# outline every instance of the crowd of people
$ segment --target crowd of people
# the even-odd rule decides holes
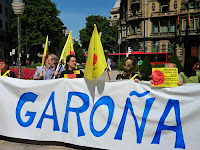
[[[35,80],[47,80],[61,78],[83,78],[84,74],[81,70],[77,69],[76,62],[76,57],[73,55],[68,55],[66,59],[66,63],[64,66],[61,62],[60,64],[59,61],[58,57],[54,54],[50,54],[47,59],[44,66],[42,66],[38,67],[33,76],[34,81]],[[179,86],[184,84],[185,83],[200,83],[200,74],[198,70],[199,66],[199,59],[195,57],[189,57],[189,58],[185,60],[184,68],[183,72],[179,72],[179,82],[177,83]],[[139,74],[133,71],[136,66],[137,62],[131,58],[126,58],[126,61],[125,61],[123,66],[124,70],[122,73],[117,75],[116,80],[120,80],[129,79],[136,81],[134,82],[138,82],[142,79],[141,78]],[[0,59],[0,76],[3,76],[16,78],[15,73],[9,70],[9,64],[7,59]],[[167,68],[176,68],[176,65],[172,63],[166,63],[165,66]],[[110,60],[111,59],[107,58],[107,63],[109,67],[110,64]],[[149,81],[153,84],[153,79]]]

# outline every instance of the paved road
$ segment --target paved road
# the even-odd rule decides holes
[[[60,143],[56,142],[44,142],[32,141],[24,140],[9,138],[1,136],[0,137],[0,150],[75,150],[79,149],[84,150],[91,150],[92,148],[81,147],[73,145]],[[116,71],[112,71],[108,73],[110,74],[111,80],[115,80],[117,75],[120,72]],[[103,72],[105,73],[103,75],[98,78],[104,80],[109,80],[107,72]]]

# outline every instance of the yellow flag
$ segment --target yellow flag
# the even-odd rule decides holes
[[[42,61],[41,67],[42,65],[43,67],[46,60],[48,57],[48,36],[47,34],[45,46],[44,49],[44,51]]]
[[[92,82],[92,78],[96,79],[97,78],[103,74],[105,69],[107,66],[106,60],[105,58],[104,51],[102,45],[97,29],[96,24],[94,24],[94,28],[92,36],[90,42],[88,50],[88,57],[86,63],[84,75],[85,78],[91,80]]]
[[[71,32],[73,31],[70,31],[69,35],[66,42],[62,52],[61,54],[60,61],[62,60],[65,64],[66,63],[66,59],[68,55],[74,55],[75,56],[74,48],[73,47],[72,35]]]

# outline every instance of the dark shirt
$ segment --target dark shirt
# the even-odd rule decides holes
[[[64,75],[67,74],[74,74],[77,76],[74,78],[83,78],[84,74],[81,70],[77,70],[79,69],[75,70],[66,70],[61,72],[60,77],[60,78],[64,78]],[[78,72],[80,71],[80,73]]]
[[[11,71],[4,76],[9,77],[16,78],[16,76],[14,72],[12,71]],[[1,72],[2,77],[3,76],[5,72]]]

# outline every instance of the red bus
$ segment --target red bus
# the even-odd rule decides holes
[[[167,52],[154,52],[150,53],[138,52],[132,52],[128,55],[130,56],[128,57],[133,56],[139,61],[140,60],[145,60],[143,59],[147,56],[150,60],[152,65],[159,64],[163,64],[167,63],[168,60],[167,59],[168,55],[167,57]],[[110,59],[114,62],[118,62],[119,58],[119,53],[114,53],[112,54],[107,54],[107,57],[108,55]],[[120,53],[120,61],[122,57],[126,57],[127,53]]]

